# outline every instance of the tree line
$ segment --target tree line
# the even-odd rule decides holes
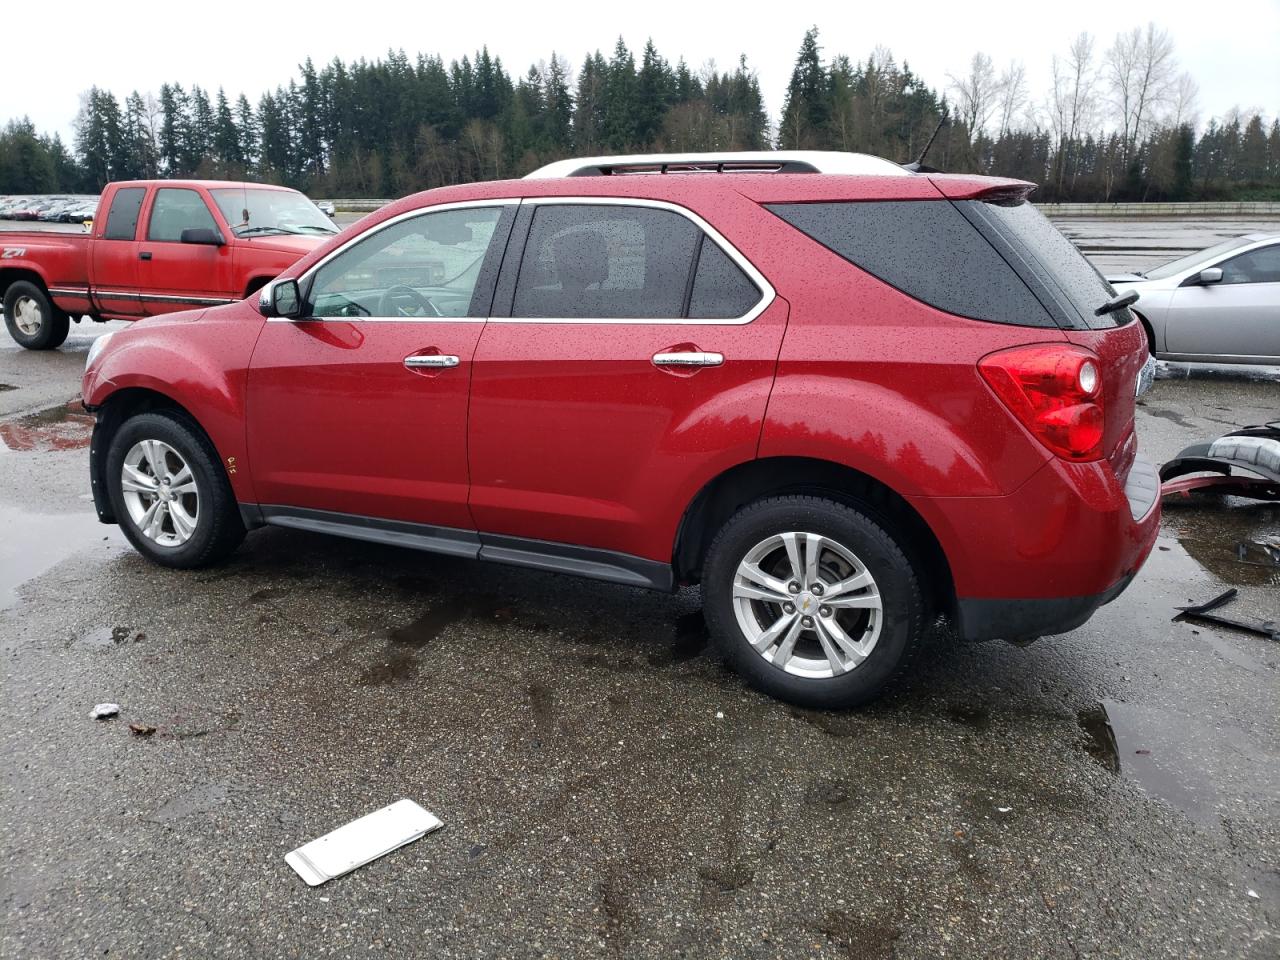
[[[1197,129],[1193,79],[1178,70],[1170,37],[1153,26],[1120,34],[1104,52],[1084,33],[1053,61],[1052,87],[1041,100],[1030,97],[1023,65],[1015,62],[998,71],[988,54],[974,54],[967,72],[935,90],[882,47],[860,62],[841,53],[824,60],[816,27],[805,33],[776,125],[769,118],[756,74],[744,55],[730,71],[668,62],[649,41],[637,57],[620,37],[608,57],[596,50],[575,70],[557,53],[515,78],[487,48],[447,64],[438,56],[390,51],[384,59],[301,64],[297,78],[252,102],[246,96],[165,82],[156,93],[133,91],[121,102],[112,91],[94,86],[82,97],[72,148],[20,118],[0,130],[0,193],[96,192],[109,180],[163,177],[252,179],[295,186],[316,196],[385,197],[448,184],[521,175],[545,163],[570,156],[620,152],[788,149],[851,149],[907,162],[934,140],[925,162],[938,169],[1019,177],[1041,184],[1037,199],[1082,201],[1241,198],[1280,199],[1280,120],[1232,112]]]

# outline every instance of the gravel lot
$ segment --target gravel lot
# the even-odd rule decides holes
[[[254,533],[227,567],[186,574],[149,566],[92,515],[85,474],[89,421],[72,406],[87,348],[103,327],[76,327],[62,351],[34,355],[0,338],[0,749],[0,957],[406,957],[1277,957],[1280,937],[1280,647],[1259,637],[1170,622],[1174,606],[1239,587],[1233,612],[1280,620],[1280,569],[1237,562],[1237,543],[1280,538],[1280,506],[1231,501],[1168,508],[1158,549],[1131,589],[1079,631],[1020,649],[1001,643],[958,645],[938,636],[919,673],[871,709],[852,714],[802,712],[754,694],[709,655],[694,593],[669,596],[278,530]],[[1165,460],[1187,443],[1278,415],[1280,372],[1176,369],[1159,379],[1138,413],[1145,456]],[[445,829],[323,887],[307,889],[282,859],[293,847],[402,796],[415,799],[444,820]],[[118,720],[89,720],[95,702],[120,702]],[[129,723],[156,727],[152,736],[131,735]]]

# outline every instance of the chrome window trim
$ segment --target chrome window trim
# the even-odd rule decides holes
[[[735,326],[748,325],[772,305],[777,296],[775,288],[755,266],[713,226],[692,210],[672,202],[642,198],[602,196],[544,196],[519,198],[496,198],[453,202],[417,208],[392,217],[371,230],[349,239],[296,278],[300,287],[310,282],[315,273],[335,258],[359,243],[394,225],[415,217],[450,210],[496,206],[553,205],[629,206],[665,210],[685,217],[714,242],[748,277],[762,294],[752,308],[738,318],[608,318],[577,317],[563,318],[525,317],[320,317],[297,318],[269,317],[266,322],[302,323],[323,322],[365,323],[369,322],[546,324]],[[260,303],[267,302],[274,281],[261,288]]]

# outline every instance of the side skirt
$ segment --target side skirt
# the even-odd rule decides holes
[[[435,553],[533,568],[631,586],[670,592],[675,588],[672,565],[618,552],[554,542],[303,508],[242,504],[241,513],[247,527],[270,525],[338,536]]]

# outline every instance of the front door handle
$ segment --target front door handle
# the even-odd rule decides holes
[[[724,358],[721,353],[702,351],[674,351],[655,354],[652,359],[655,365],[673,367],[700,367],[719,366],[723,364]]]
[[[139,260],[150,261],[152,258],[152,252],[148,251],[143,251],[139,253]]]
[[[459,357],[451,355],[429,354],[407,356],[404,361],[404,366],[411,369],[424,368],[451,368],[459,365]]]

